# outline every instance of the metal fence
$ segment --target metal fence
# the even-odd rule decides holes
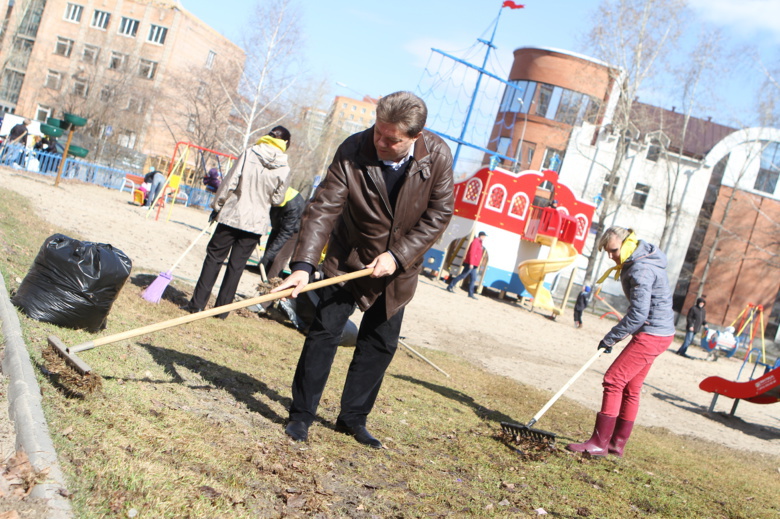
[[[56,177],[62,156],[59,154],[33,150],[18,144],[6,144],[0,150],[0,165],[53,177]],[[126,185],[125,178],[128,174],[138,175],[136,173],[91,163],[83,160],[68,157],[65,161],[61,178],[68,179],[74,179],[122,191]],[[180,190],[187,194],[187,206],[196,206],[207,210],[211,210],[210,204],[214,196],[211,192],[181,184]]]

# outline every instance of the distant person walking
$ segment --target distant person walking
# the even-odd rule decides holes
[[[215,306],[222,306],[233,302],[237,288],[247,262],[258,243],[267,226],[271,206],[283,203],[290,171],[286,152],[290,145],[290,132],[282,126],[277,126],[248,149],[236,160],[214,197],[212,217],[218,224],[208,245],[202,270],[190,301],[180,308],[191,313],[200,312],[205,308],[223,262],[230,255]],[[229,313],[224,313],[216,316],[225,320]]]
[[[584,286],[583,289],[578,296],[574,306],[574,320],[576,328],[581,328],[583,323],[582,322],[582,312],[586,309],[590,299],[590,294],[591,290],[589,286]]]
[[[448,292],[454,293],[454,287],[461,281],[469,276],[469,298],[477,299],[474,293],[475,285],[479,267],[482,261],[483,253],[483,240],[488,235],[484,232],[479,232],[477,237],[473,239],[468,249],[463,262],[461,273],[456,277],[450,281],[447,287]]]
[[[687,358],[691,358],[686,351],[703,325],[706,331],[707,327],[705,306],[706,304],[705,299],[700,297],[692,307],[688,311],[686,322],[686,334],[682,346],[677,350],[676,354]]]
[[[603,381],[603,393],[601,410],[597,415],[593,434],[586,443],[568,444],[567,449],[576,452],[586,452],[594,456],[603,456],[609,453],[622,457],[625,445],[631,433],[638,412],[641,390],[644,381],[654,361],[671,343],[674,337],[672,298],[666,271],[667,261],[665,254],[657,247],[637,238],[632,230],[620,227],[611,227],[605,231],[598,243],[598,250],[604,250],[616,264],[604,274],[598,282],[602,282],[615,270],[615,278],[620,280],[624,294],[629,298],[629,307],[625,315],[602,339],[597,348],[609,354],[615,344],[632,334],[632,338],[605,373]]]

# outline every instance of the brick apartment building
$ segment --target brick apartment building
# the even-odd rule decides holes
[[[147,155],[158,165],[168,160],[176,142],[192,140],[196,125],[204,123],[194,118],[188,103],[208,94],[205,78],[219,70],[225,80],[235,86],[246,57],[242,50],[189,12],[176,0],[18,0],[10,3],[3,22],[0,46],[0,110],[43,121],[50,117],[60,118],[63,112],[71,112],[88,118],[89,122],[83,133],[91,136],[92,158],[99,145],[109,145]]]

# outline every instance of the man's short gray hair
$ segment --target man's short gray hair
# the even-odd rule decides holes
[[[614,226],[609,228],[604,232],[599,241],[597,249],[600,251],[604,251],[606,249],[608,241],[615,235],[622,243],[634,230],[618,226]]]
[[[399,129],[405,133],[408,137],[415,137],[421,132],[425,125],[427,118],[427,108],[425,103],[422,99],[410,92],[406,91],[399,91],[381,98],[378,103],[376,111],[376,117],[377,121],[398,125]]]

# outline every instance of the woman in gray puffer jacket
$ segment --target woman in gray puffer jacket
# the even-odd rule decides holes
[[[612,227],[605,232],[598,244],[598,250],[605,250],[616,265],[600,279],[599,284],[614,270],[616,279],[620,279],[624,293],[629,300],[629,307],[624,317],[604,337],[597,348],[611,354],[612,346],[630,335],[634,336],[605,373],[603,384],[604,388],[601,411],[598,415],[592,437],[585,443],[567,445],[568,450],[602,456],[608,453],[622,456],[624,447],[631,433],[638,410],[641,388],[655,358],[668,348],[674,337],[672,296],[666,272],[667,259],[664,253],[654,245],[637,239],[631,229]]]

